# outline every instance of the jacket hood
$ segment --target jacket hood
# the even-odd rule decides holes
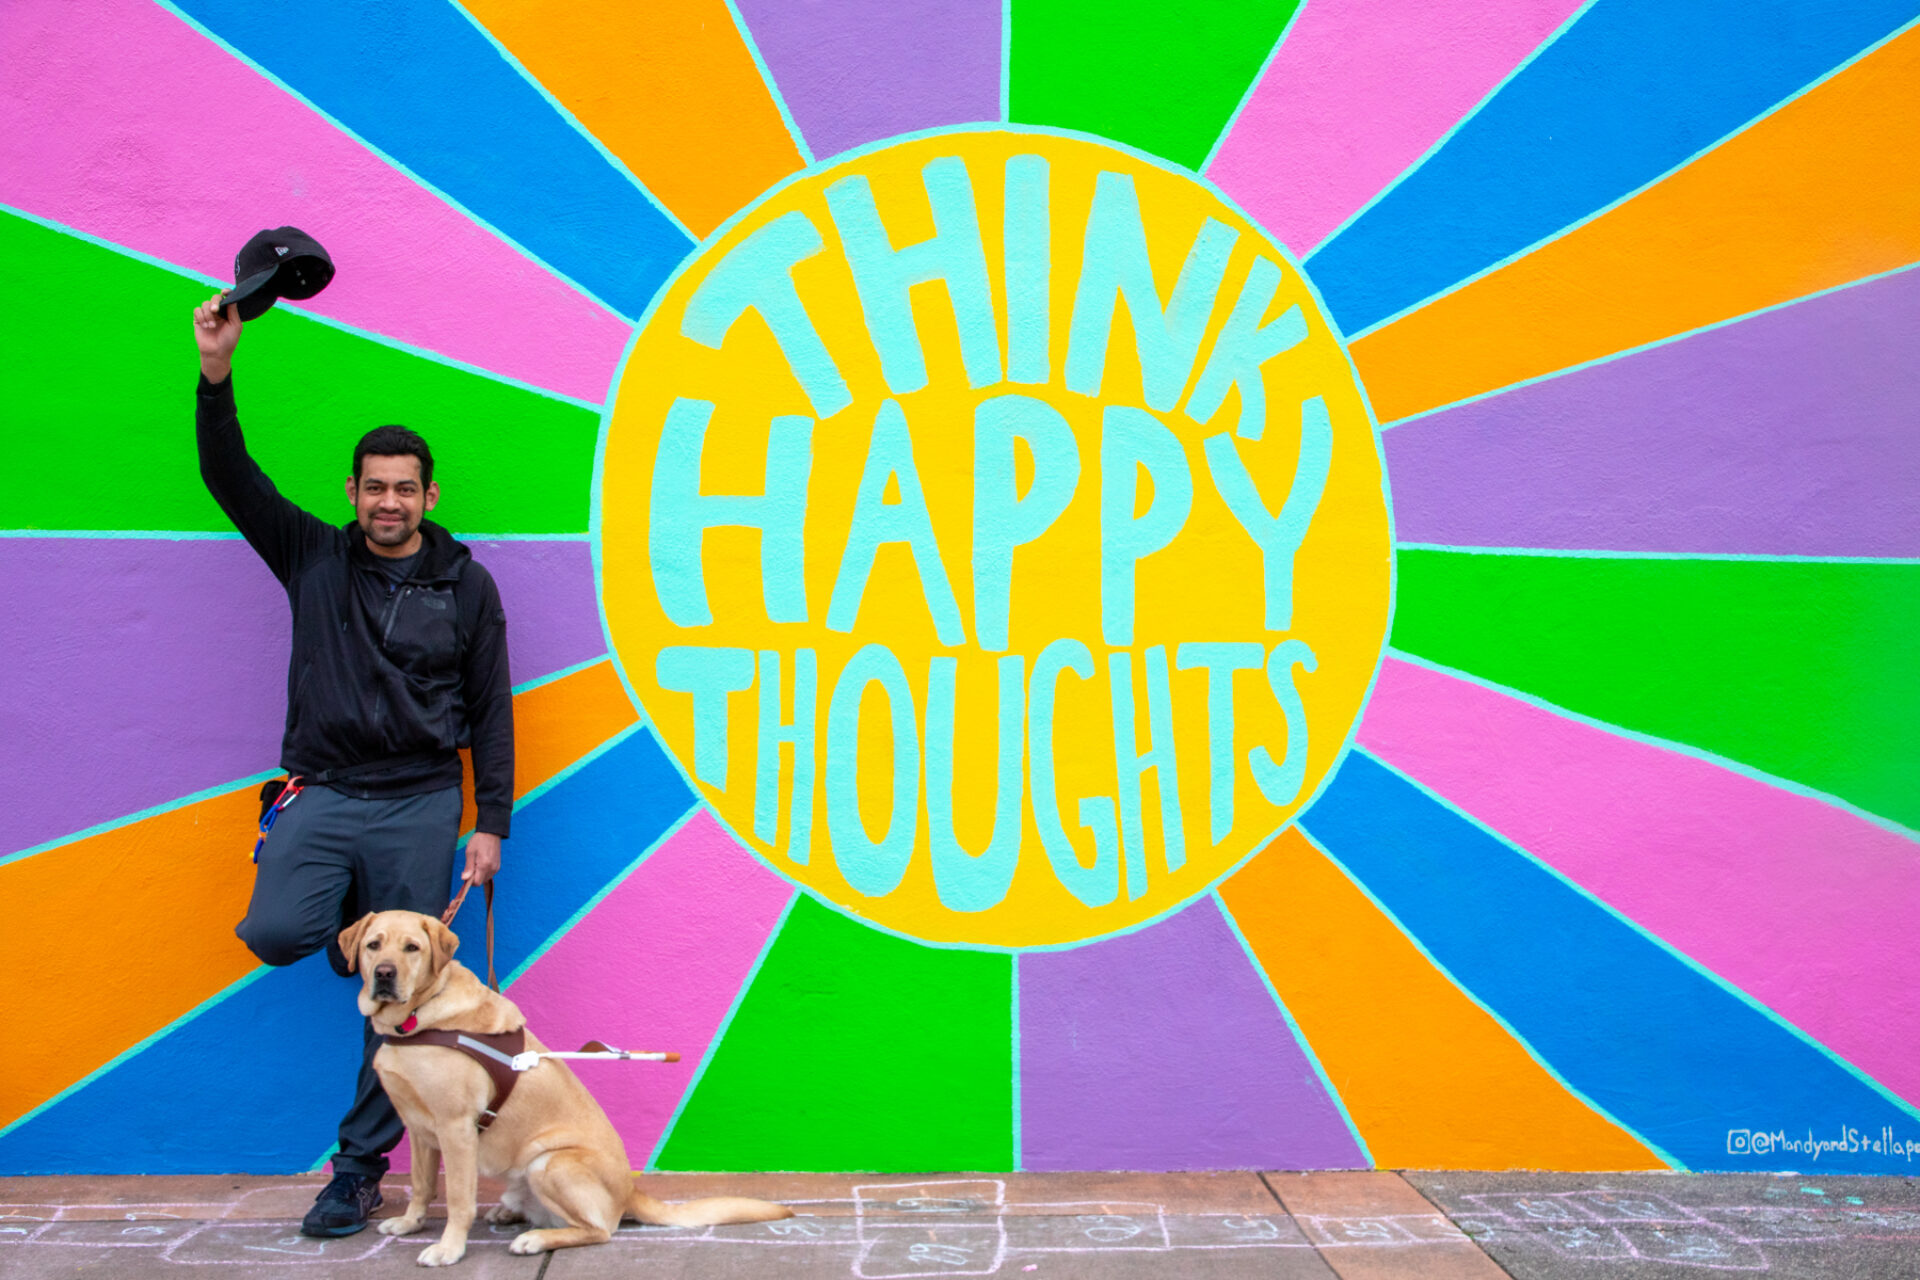
[[[445,528],[423,518],[419,527],[422,538],[421,558],[410,577],[424,582],[457,577],[466,562],[472,558],[470,549],[451,535]],[[364,532],[354,520],[342,526],[349,542],[350,556],[361,562],[371,564],[373,553],[367,548]]]

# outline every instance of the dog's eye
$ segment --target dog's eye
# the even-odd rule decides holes
[[[405,951],[410,952],[417,952],[421,949],[416,943],[408,942],[405,946]]]
[[[376,951],[380,949],[380,944],[378,940],[370,940],[364,948],[368,951]]]

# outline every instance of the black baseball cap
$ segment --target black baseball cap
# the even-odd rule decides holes
[[[248,240],[236,256],[234,270],[236,285],[222,296],[221,309],[237,304],[241,320],[252,320],[270,308],[278,298],[303,299],[316,295],[332,280],[335,271],[330,257],[318,241],[297,228],[285,226],[258,232]]]

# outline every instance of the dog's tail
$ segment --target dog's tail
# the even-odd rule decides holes
[[[635,1185],[626,1213],[644,1224],[664,1226],[697,1226],[781,1220],[795,1216],[793,1210],[784,1206],[756,1199],[733,1196],[713,1197],[673,1204],[662,1202],[643,1193]]]

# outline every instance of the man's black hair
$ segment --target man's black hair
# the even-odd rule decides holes
[[[356,445],[353,456],[352,474],[356,483],[360,480],[363,459],[368,455],[383,456],[411,455],[418,458],[420,466],[420,482],[423,488],[432,482],[434,463],[428,443],[417,433],[400,425],[384,425],[367,432]]]

